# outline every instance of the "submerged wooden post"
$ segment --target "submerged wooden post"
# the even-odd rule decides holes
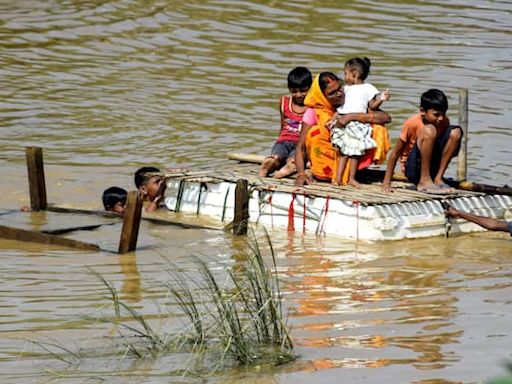
[[[136,248],[137,241],[142,209],[142,197],[138,191],[128,192],[126,208],[123,217],[123,223],[118,253],[123,254],[135,250]]]
[[[235,192],[235,205],[234,209],[233,232],[234,235],[243,235],[247,234],[248,227],[249,211],[249,200],[248,181],[241,179],[237,181]]]
[[[460,150],[458,155],[457,164],[457,177],[458,181],[465,181],[467,178],[467,153],[468,131],[468,89],[459,89],[459,100],[458,121],[463,133]]]
[[[47,207],[47,200],[45,182],[42,149],[39,147],[26,147],[26,156],[28,176],[31,208],[34,211],[45,210]]]

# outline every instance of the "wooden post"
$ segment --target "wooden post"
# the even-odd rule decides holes
[[[26,147],[26,156],[28,176],[31,206],[33,211],[45,210],[47,207],[47,200],[45,182],[43,160],[42,149],[39,147]]]
[[[459,89],[459,100],[458,121],[463,133],[461,145],[457,161],[457,179],[460,181],[465,181],[467,178],[467,153],[468,131],[468,89]]]
[[[135,250],[136,248],[137,241],[142,209],[142,198],[138,191],[128,192],[126,208],[123,217],[123,223],[119,246],[118,253],[123,254]]]
[[[247,234],[248,227],[249,211],[249,203],[248,180],[239,179],[237,183],[235,191],[235,205],[234,209],[233,232],[234,235],[243,235]]]

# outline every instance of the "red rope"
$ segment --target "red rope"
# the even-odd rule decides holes
[[[303,197],[303,233],[307,232],[306,231],[306,195],[304,192]]]
[[[320,233],[323,233],[325,236],[325,233],[324,228],[328,212],[329,206],[329,204],[330,196],[327,196],[326,201],[324,208],[325,208],[325,212],[322,223],[320,229]]]
[[[295,215],[294,208],[294,203],[296,196],[294,192],[292,195],[292,200],[289,207],[288,216],[288,231],[293,231],[295,230],[294,223],[294,213]]]

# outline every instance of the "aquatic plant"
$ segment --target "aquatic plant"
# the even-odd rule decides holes
[[[219,284],[219,279],[205,261],[199,258],[194,260],[202,279],[203,286],[193,283],[196,289],[192,289],[187,282],[192,280],[183,278],[182,272],[170,271],[174,284],[168,286],[170,292],[192,324],[192,332],[187,335],[193,342],[195,352],[205,353],[219,351],[218,366],[222,366],[225,362],[230,360],[244,365],[265,362],[276,364],[284,363],[293,359],[293,344],[289,334],[289,328],[283,316],[282,299],[280,292],[274,250],[266,233],[273,268],[268,268],[263,259],[262,251],[253,233],[253,238],[247,243],[247,247],[239,252],[236,258],[242,262],[228,271],[224,284]],[[199,309],[199,303],[209,303],[202,310]],[[217,341],[212,344],[207,341]]]
[[[158,302],[158,314],[144,315],[122,300],[114,285],[97,272],[89,270],[105,285],[114,313],[106,316],[103,309],[100,316],[88,317],[92,321],[113,324],[118,336],[108,337],[109,345],[104,351],[79,349],[75,352],[54,341],[33,343],[53,358],[72,366],[78,367],[89,358],[97,355],[114,356],[123,361],[129,356],[135,359],[154,358],[171,353],[190,353],[181,373],[210,374],[227,367],[256,364],[276,365],[285,363],[294,359],[293,344],[289,334],[290,330],[283,312],[283,302],[280,290],[275,256],[269,236],[265,233],[268,247],[262,248],[253,233],[245,244],[234,255],[235,262],[231,267],[221,269],[199,257],[193,255],[194,274],[183,271],[166,258],[169,279],[157,285],[166,288],[168,293],[163,300]],[[268,267],[263,259],[264,251],[268,251],[272,265]],[[184,326],[177,330],[176,319],[180,319]],[[155,320],[161,323],[157,326]]]
[[[48,343],[34,343],[51,356],[71,366],[80,367],[88,358],[99,355],[113,356],[122,361],[129,357],[136,359],[155,358],[171,353],[188,353],[184,368],[179,370],[182,374],[211,374],[221,369],[238,365],[276,365],[285,363],[294,359],[293,344],[289,334],[290,330],[283,312],[283,301],[279,286],[275,255],[269,236],[265,233],[268,247],[262,248],[253,234],[234,255],[235,263],[229,267],[217,269],[216,264],[197,256],[192,256],[194,274],[182,270],[166,258],[169,277],[165,282],[158,283],[159,289],[165,288],[168,294],[157,302],[158,314],[143,315],[131,305],[123,302],[114,285],[97,272],[90,270],[104,285],[113,308],[113,313],[106,315],[103,308],[98,316],[88,317],[89,320],[113,325],[117,335],[108,337],[109,345],[102,351],[96,347],[92,350],[79,349],[76,353],[54,342]],[[268,253],[272,264],[269,268],[264,261],[264,252]],[[175,320],[181,320],[184,326],[180,328]]]

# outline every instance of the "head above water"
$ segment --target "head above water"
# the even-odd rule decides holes
[[[148,174],[152,173],[156,173],[161,171],[155,167],[142,167],[135,172],[134,179],[135,184],[144,199],[148,198],[151,200],[155,197],[159,195],[159,192],[162,187],[163,180],[159,175],[152,176]]]
[[[341,82],[337,75],[331,72],[320,72],[318,80],[320,89],[323,93],[332,106],[336,108],[344,104],[345,97]]]
[[[358,83],[364,82],[368,76],[370,69],[371,63],[370,59],[366,57],[362,58],[357,57],[349,60],[345,63],[344,69],[345,83],[348,85],[352,85]]]
[[[102,201],[106,211],[114,212],[122,215],[124,213],[127,197],[127,191],[119,187],[113,186],[104,190],[102,197]]]
[[[292,96],[292,99],[294,103],[301,106],[304,105],[304,100],[307,93],[311,86],[312,82],[312,75],[310,71],[305,67],[300,67],[300,66],[291,70],[288,75],[287,82],[289,90]]]
[[[420,104],[420,109],[426,112],[431,109],[445,113],[448,109],[448,103],[446,95],[441,91],[437,89],[430,89],[421,95]]]

